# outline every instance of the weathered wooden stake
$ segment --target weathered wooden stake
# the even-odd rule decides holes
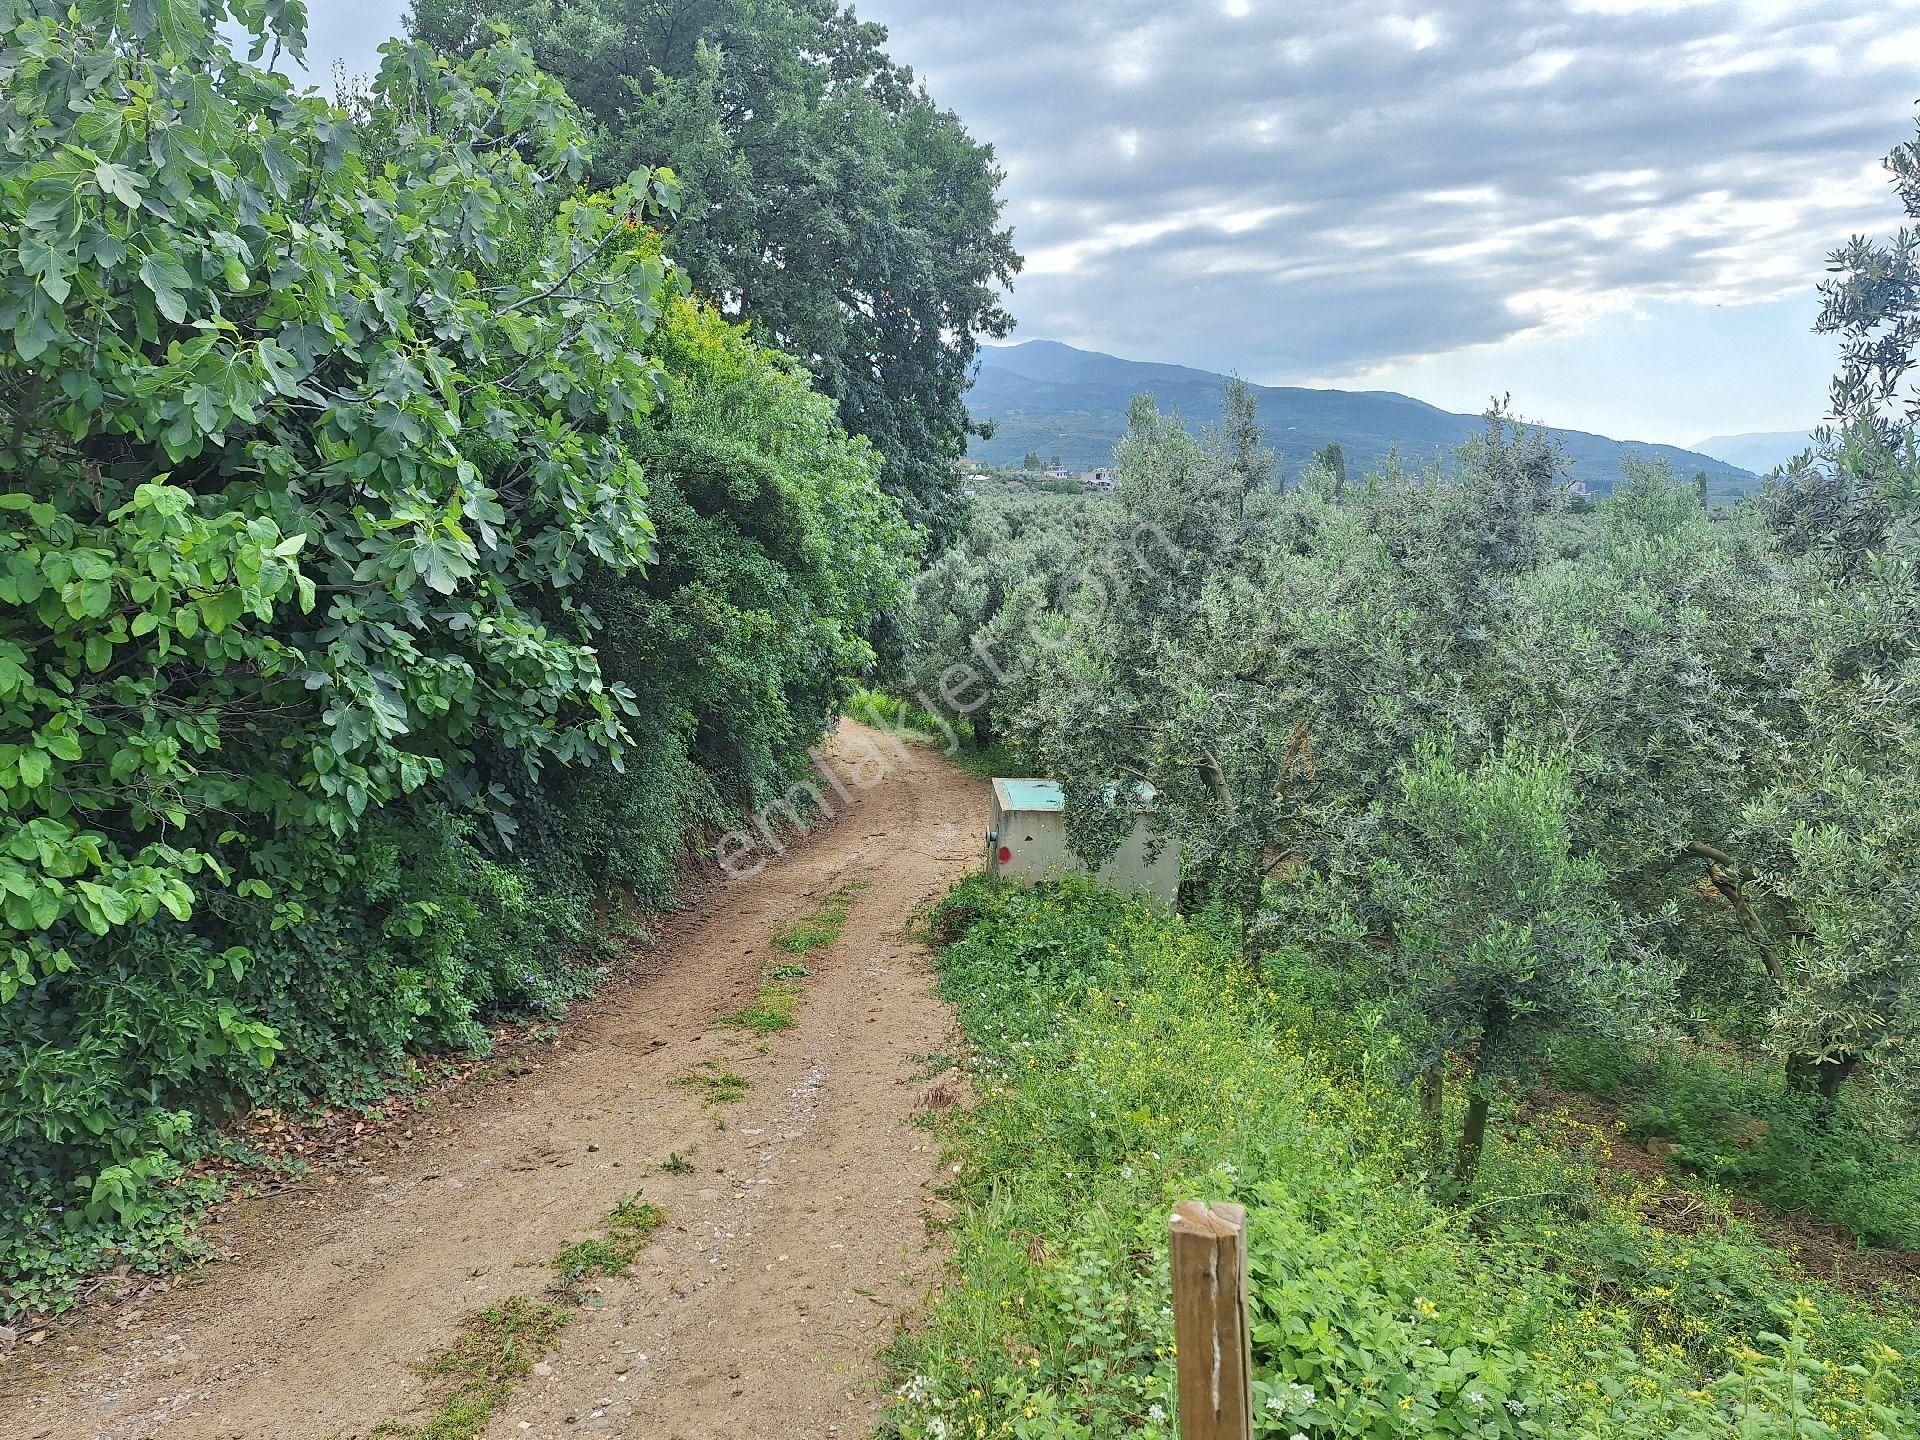
[[[1179,1203],[1170,1220],[1171,1268],[1177,1354],[1179,1413],[1182,1440],[1250,1440],[1253,1435],[1245,1209],[1237,1204],[1187,1201]]]

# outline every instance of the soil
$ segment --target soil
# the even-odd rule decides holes
[[[94,1304],[0,1362],[0,1435],[28,1440],[330,1440],[368,1435],[381,1421],[418,1419],[423,1390],[412,1369],[449,1342],[460,1316],[514,1294],[540,1294],[558,1249],[594,1234],[613,1205],[640,1189],[670,1217],[625,1278],[598,1280],[558,1346],[485,1431],[490,1440],[606,1435],[684,1439],[863,1435],[885,1397],[881,1354],[939,1269],[927,1224],[938,1207],[938,1148],[913,1114],[952,1101],[951,1089],[929,1079],[927,1059],[955,1047],[951,1014],[934,995],[926,953],[908,934],[914,915],[976,861],[986,787],[936,756],[847,721],[827,750],[846,774],[878,745],[890,763],[883,779],[832,803],[839,813],[750,879],[718,880],[550,1043],[520,1043],[506,1062],[479,1067],[396,1127],[374,1128],[306,1181],[224,1207],[210,1233],[230,1258],[114,1306]],[[771,939],[853,880],[865,881],[837,943],[812,952],[794,1027],[764,1039],[717,1022],[754,999],[765,966],[789,959]],[[750,1085],[741,1102],[720,1107],[684,1078],[703,1068],[743,1075]]]

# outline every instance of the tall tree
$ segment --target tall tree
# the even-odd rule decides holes
[[[1222,439],[1229,455],[1229,471],[1241,484],[1243,496],[1273,486],[1277,460],[1273,452],[1264,447],[1257,412],[1257,401],[1250,386],[1240,378],[1228,380],[1223,397]]]
[[[1914,827],[1913,778],[1920,757],[1920,430],[1920,224],[1908,223],[1882,241],[1857,236],[1831,256],[1816,329],[1841,338],[1841,364],[1832,386],[1833,427],[1766,492],[1764,516],[1787,552],[1806,557],[1815,583],[1807,609],[1812,651],[1799,687],[1807,713],[1792,737],[1791,764],[1780,780],[1748,807],[1744,832],[1736,835],[1733,876],[1754,891],[1746,927],[1775,987],[1774,1036],[1794,1084],[1818,1092],[1824,1106],[1861,1063],[1920,1087],[1910,1056],[1919,1042],[1920,867]],[[1920,138],[1895,148],[1885,162],[1907,220],[1920,223]]]
[[[885,28],[862,21],[840,0],[414,0],[410,29],[444,50],[467,51],[491,41],[490,20],[504,23],[530,44],[541,67],[559,77],[596,123],[595,178],[604,183],[626,175],[647,157],[670,157],[686,188],[669,251],[703,293],[804,362],[839,405],[846,426],[871,440],[883,458],[882,482],[939,541],[952,531],[962,508],[951,466],[973,429],[963,403],[980,336],[1004,336],[1012,326],[1000,295],[1021,265],[1008,230],[999,225],[1001,171],[989,146],[976,142],[885,50]]]

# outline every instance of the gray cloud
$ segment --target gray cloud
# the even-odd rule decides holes
[[[1401,358],[1501,340],[1638,302],[1747,303],[1806,291],[1829,248],[1853,231],[1889,229],[1895,213],[1876,159],[1907,133],[1920,78],[1920,2],[1773,0],[1539,0],[1419,5],[1218,0],[1172,5],[1133,0],[862,1],[859,13],[890,26],[893,50],[1000,152],[1011,173],[1009,214],[1030,264],[1014,296],[1024,332],[1280,379],[1351,374]]]
[[[1855,231],[1884,232],[1897,217],[1877,158],[1908,133],[1920,79],[1920,0],[1237,0],[854,0],[860,14],[890,27],[892,51],[997,149],[1010,170],[1008,214],[1030,263],[1013,296],[1022,332],[1280,381],[1355,376],[1396,361],[1573,328],[1587,318],[1639,304],[1733,305],[1807,293],[1831,247]],[[323,78],[335,56],[364,72],[399,21],[405,0],[310,0],[313,71]]]

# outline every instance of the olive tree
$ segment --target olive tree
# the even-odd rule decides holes
[[[1783,764],[1753,791],[1723,850],[1698,850],[1740,921],[1745,942],[1769,978],[1769,1046],[1784,1059],[1790,1083],[1817,1095],[1823,1111],[1864,1061],[1884,1080],[1911,1085],[1916,1028],[1915,893],[1920,886],[1920,852],[1914,844],[1914,783],[1920,760],[1914,720],[1920,687],[1920,393],[1911,380],[1920,358],[1920,227],[1909,224],[1884,241],[1856,237],[1832,255],[1817,328],[1840,338],[1842,361],[1832,387],[1833,426],[1769,488],[1760,511],[1804,588],[1795,619],[1802,649],[1794,691],[1799,713],[1785,734]],[[1920,139],[1895,148],[1886,163],[1907,218],[1920,221]]]
[[[1424,741],[1400,771],[1396,792],[1383,803],[1370,828],[1378,850],[1366,873],[1365,901],[1387,946],[1387,987],[1424,1068],[1423,1101],[1437,1140],[1446,1064],[1457,1059],[1467,1067],[1465,1108],[1450,1173],[1460,1186],[1470,1185],[1482,1156],[1492,1100],[1500,1080],[1526,1075],[1553,1034],[1570,1031],[1622,1038],[1664,1013],[1670,972],[1632,942],[1597,862],[1572,851],[1568,824],[1576,806],[1565,763],[1515,748],[1464,766],[1436,742]]]
[[[969,722],[975,742],[984,745],[999,739],[1001,715],[1019,710],[1032,687],[1042,682],[1049,655],[1048,626],[1070,600],[1095,562],[1094,536],[1108,503],[1103,496],[989,496],[977,500],[971,529],[928,563],[915,579],[907,611],[903,689],[926,710]]]
[[[1812,652],[1803,680],[1807,719],[1778,778],[1753,798],[1719,868],[1743,889],[1745,937],[1771,979],[1770,1046],[1785,1059],[1789,1080],[1829,1108],[1840,1086],[1866,1061],[1884,1080],[1910,1087],[1918,1080],[1911,1056],[1920,1039],[1920,806],[1915,803],[1916,776],[1920,776],[1920,548],[1883,552],[1860,579],[1835,584],[1809,610]]]
[[[1162,843],[1180,844],[1201,875],[1235,876],[1243,890],[1258,848],[1202,840],[1193,824],[1196,817],[1236,816],[1237,787],[1213,741],[1219,718],[1208,676],[1220,653],[1204,641],[1211,590],[1264,552],[1262,538],[1278,498],[1267,486],[1269,467],[1250,425],[1202,440],[1143,395],[1133,403],[1128,432],[1115,450],[1118,502],[1091,542],[1091,561],[1046,660],[1046,672],[1013,724],[1020,737],[1064,779],[1070,840],[1089,859],[1110,853],[1133,823],[1129,785],[1144,781],[1159,794],[1153,821]],[[1251,395],[1241,390],[1244,414],[1250,421]]]

